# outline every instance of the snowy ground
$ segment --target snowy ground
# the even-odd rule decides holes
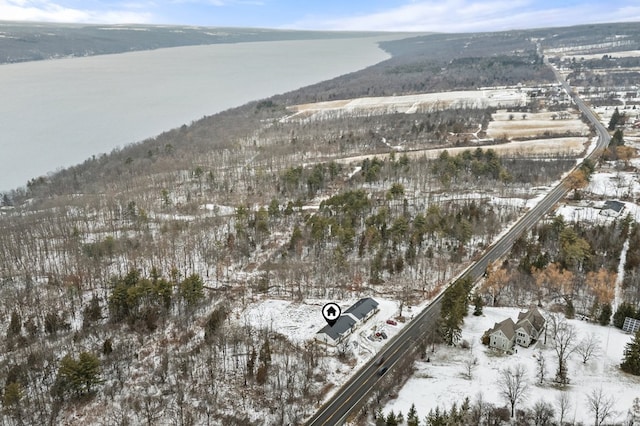
[[[602,59],[603,55],[607,55],[614,59],[618,58],[635,57],[640,57],[640,50],[627,50],[625,51],[614,51],[595,54],[575,55],[571,55],[563,56],[563,59],[568,60],[576,59],[577,60],[581,60]]]
[[[500,155],[551,155],[555,154],[570,155],[579,155],[585,151],[585,145],[590,141],[585,137],[560,137],[562,138],[539,139],[524,141],[518,141],[501,144],[491,145],[484,145],[480,148],[484,150],[492,149]],[[406,153],[409,158],[416,158],[425,157],[431,159],[436,159],[446,150],[450,155],[455,156],[462,152],[477,149],[472,146],[465,147],[454,147],[411,151]],[[371,159],[375,157],[380,159],[388,157],[391,154],[369,154],[367,155],[351,156],[346,158],[336,159],[336,163],[347,164],[361,162],[366,159]]]
[[[338,360],[334,348],[327,347],[327,357],[323,360],[327,373],[326,382],[334,385],[324,396],[325,400],[331,397],[348,379],[353,373],[371,359],[387,343],[389,339],[396,335],[405,324],[397,319],[398,313],[398,305],[396,301],[373,297],[379,304],[379,311],[365,323],[360,325],[348,339],[348,351],[350,360],[346,363]],[[321,312],[322,307],[332,300],[308,300],[303,303],[298,303],[273,299],[266,299],[252,304],[243,311],[235,314],[235,320],[241,323],[247,323],[259,328],[267,327],[278,333],[285,335],[293,342],[300,344],[314,339],[315,334],[326,324]],[[412,318],[413,314],[419,312],[426,306],[427,302],[419,306],[406,307],[403,311],[403,316],[408,320]],[[358,299],[337,301],[343,312],[351,306]],[[375,338],[375,332],[383,332],[387,335],[387,339]],[[385,322],[390,319],[396,320],[397,325],[392,325]]]
[[[441,110],[447,108],[485,108],[490,106],[499,107],[527,105],[527,93],[519,89],[487,89],[474,91],[457,91],[398,96],[376,97],[370,97],[296,105],[288,108],[294,113],[282,120],[297,119],[322,118],[328,115],[338,116],[343,115],[366,115],[372,113],[415,113],[419,111],[428,111]]]
[[[553,112],[531,113],[512,113],[503,111],[499,111],[492,115],[493,121],[490,122],[487,131],[487,135],[491,137],[501,137],[506,134],[511,138],[516,138],[540,136],[547,132],[554,134],[564,134],[565,132],[578,133],[586,135],[589,130],[587,125],[581,121],[579,115],[575,114],[571,114],[568,119],[557,119],[558,113]]]
[[[557,359],[550,337],[546,346],[541,342],[530,348],[518,348],[518,353],[511,355],[503,355],[482,345],[479,340],[484,332],[508,317],[517,320],[518,308],[485,308],[482,317],[467,316],[461,337],[471,343],[471,350],[437,345],[435,352],[430,355],[430,362],[418,362],[416,374],[403,386],[396,398],[387,403],[384,409],[385,414],[390,411],[406,413],[414,402],[421,419],[438,406],[449,408],[454,401],[460,403],[467,395],[473,403],[481,393],[484,401],[503,407],[507,402],[500,396],[496,378],[501,369],[523,364],[527,371],[529,386],[526,400],[521,406],[531,407],[540,399],[556,406],[556,398],[562,392],[546,379],[544,385],[538,385],[536,375],[537,362],[534,356],[540,348],[547,364],[547,377],[552,380],[557,366]],[[625,345],[632,337],[611,326],[605,327],[578,320],[568,320],[569,324],[575,327],[579,341],[593,333],[601,343],[599,356],[584,364],[575,352],[569,359],[568,369],[571,382],[566,389],[570,396],[571,406],[569,420],[592,424],[592,416],[587,408],[586,397],[592,390],[602,388],[605,394],[614,398],[616,415],[612,420],[623,420],[635,397],[640,397],[640,378],[622,373],[618,367],[622,358]],[[465,360],[474,358],[478,360],[470,381],[463,376]]]

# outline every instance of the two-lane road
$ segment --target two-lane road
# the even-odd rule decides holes
[[[340,390],[326,403],[318,411],[307,424],[310,426],[323,425],[333,426],[343,424],[346,419],[364,404],[378,381],[388,372],[381,374],[383,368],[392,369],[402,358],[416,347],[416,343],[432,329],[439,315],[442,296],[439,296],[399,332],[373,359],[354,374]],[[493,244],[478,261],[471,265],[460,277],[471,276],[474,281],[483,275],[488,265],[508,253],[517,238],[532,227],[566,195],[570,188],[564,179],[546,195],[543,199],[516,222],[504,236]],[[595,115],[571,89],[567,83],[554,69],[556,76],[565,90],[572,98],[575,104],[594,126],[598,135],[597,147],[585,158],[593,159],[598,157],[609,144],[610,138],[606,128],[600,123]]]

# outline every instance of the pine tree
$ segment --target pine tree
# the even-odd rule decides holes
[[[413,403],[407,415],[407,426],[419,426],[419,420],[415,406]]]
[[[601,306],[601,310],[599,318],[599,323],[604,326],[608,325],[610,322],[612,311],[611,305],[608,303],[606,303]]]
[[[73,393],[76,397],[87,393],[91,393],[94,386],[101,383],[100,377],[100,360],[94,355],[87,352],[82,352],[77,360],[67,354],[60,362],[58,373],[52,392],[55,396],[62,397],[68,392]]]
[[[473,282],[468,278],[456,280],[457,281],[445,291],[442,301],[440,324],[439,330],[442,337],[445,342],[450,345],[454,344],[461,338],[461,326],[468,311],[469,295]]]
[[[613,323],[615,327],[622,329],[626,317],[634,318],[636,314],[634,307],[630,304],[624,301],[618,308],[613,316]]]
[[[7,338],[11,338],[20,335],[22,328],[22,322],[20,314],[15,310],[11,314],[10,322],[7,331]]]
[[[397,426],[398,424],[398,422],[394,413],[392,409],[387,416],[386,419],[386,425],[389,426]]]
[[[608,125],[608,129],[610,130],[614,130],[619,121],[621,116],[620,115],[618,108],[616,107],[612,115]]]
[[[474,297],[474,310],[473,315],[476,316],[482,316],[483,314],[483,306],[484,304],[482,298],[478,293]]]
[[[610,143],[609,145],[613,147],[623,146],[624,144],[624,135],[622,130],[618,129],[617,128],[611,138]]]
[[[203,289],[204,285],[201,277],[197,274],[193,274],[184,280],[180,285],[180,294],[190,308],[198,302],[204,297],[204,293]]]
[[[621,369],[626,372],[635,375],[640,375],[640,330],[638,330],[635,335],[633,339],[626,346],[624,352],[624,356],[623,361],[621,365]]]
[[[378,406],[378,407],[374,415],[376,420],[375,426],[385,426],[386,422],[384,414],[381,406]]]

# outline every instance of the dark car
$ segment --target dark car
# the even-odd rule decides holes
[[[387,372],[388,368],[389,367],[385,367],[381,368],[378,372],[378,375],[381,376],[385,374]]]
[[[384,361],[385,359],[386,358],[382,357],[377,361],[377,365],[381,365]]]

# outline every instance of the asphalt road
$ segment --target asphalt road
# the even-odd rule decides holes
[[[373,359],[354,374],[343,387],[339,389],[331,399],[323,405],[307,424],[310,426],[327,425],[333,426],[343,424],[348,417],[360,409],[375,388],[378,381],[384,378],[402,358],[416,347],[416,343],[432,330],[435,322],[439,315],[442,295],[440,295],[400,331]],[[460,278],[471,276],[474,281],[480,278],[485,272],[488,265],[508,253],[517,238],[532,227],[566,195],[570,188],[565,181],[562,181],[554,188],[534,207],[521,217],[502,238],[493,244],[482,257],[461,274]],[[598,120],[594,113],[572,91],[568,84],[554,69],[556,76],[566,92],[570,94],[575,104],[594,126],[598,135],[597,147],[585,158],[593,159],[598,157],[609,144],[610,138],[607,130]],[[387,372],[381,372],[385,367]]]

